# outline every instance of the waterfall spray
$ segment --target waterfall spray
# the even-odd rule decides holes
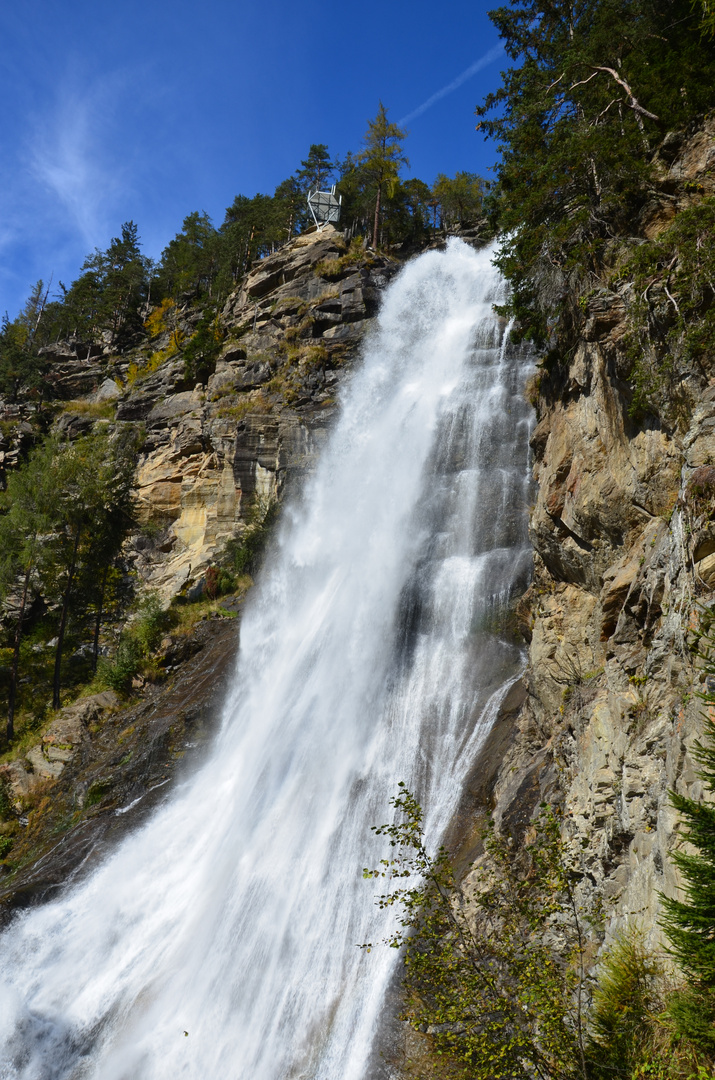
[[[364,1077],[396,958],[392,949],[367,954],[355,945],[387,934],[391,912],[379,912],[361,869],[384,853],[369,827],[384,820],[399,781],[406,781],[425,806],[427,833],[438,840],[458,802],[463,782],[502,696],[524,662],[520,649],[504,630],[504,612],[528,579],[530,563],[526,534],[529,411],[521,396],[529,358],[506,345],[503,322],[492,313],[505,288],[491,264],[491,254],[451,240],[445,252],[428,252],[407,265],[386,293],[377,329],[365,344],[363,361],[344,389],[340,419],[302,496],[285,509],[281,528],[244,616],[237,669],[213,751],[199,770],[93,874],[59,900],[19,916],[0,939],[0,1079],[5,1080],[167,1080],[233,1077],[249,1080],[360,1080]]]

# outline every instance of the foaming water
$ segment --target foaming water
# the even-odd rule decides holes
[[[460,797],[461,785],[507,686],[523,664],[520,651],[504,631],[506,605],[528,580],[530,564],[526,535],[528,410],[521,396],[529,358],[505,346],[503,323],[492,314],[504,288],[486,252],[451,240],[446,252],[428,252],[408,265],[386,292],[377,330],[365,347],[363,362],[345,390],[340,419],[299,502],[286,510],[278,539],[244,616],[237,670],[214,751],[198,773],[87,880],[64,898],[18,918],[0,940],[0,1077],[4,1080],[167,1080],[229,1077],[244,1080],[360,1080],[365,1076],[396,954],[390,949],[362,952],[355,945],[388,933],[391,914],[378,911],[361,869],[385,853],[369,827],[384,820],[399,781],[406,781],[424,803],[428,834],[437,841]]]

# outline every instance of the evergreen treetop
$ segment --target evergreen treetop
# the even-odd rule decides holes
[[[652,191],[651,153],[667,129],[680,128],[712,105],[715,97],[715,49],[702,34],[699,19],[689,0],[581,0],[577,3],[514,0],[489,13],[514,64],[503,73],[501,86],[477,109],[480,130],[497,140],[501,156],[497,168],[498,188],[492,201],[499,227],[507,233],[499,263],[514,287],[513,308],[520,318],[523,330],[538,341],[546,341],[548,321],[562,317],[559,306],[564,289],[599,269],[606,244],[616,235],[630,236],[634,219]]]

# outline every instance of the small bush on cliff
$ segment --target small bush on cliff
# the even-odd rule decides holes
[[[119,693],[127,693],[135,676],[144,668],[149,658],[159,645],[162,635],[171,626],[171,613],[164,609],[158,596],[154,593],[149,593],[142,601],[138,609],[137,618],[126,626],[121,636],[114,659],[100,664],[98,680]]]
[[[632,1077],[640,1064],[649,1059],[653,1061],[652,1033],[655,1019],[662,1010],[661,994],[663,975],[662,965],[646,948],[642,934],[633,925],[623,933],[601,959],[589,1020],[589,1044],[587,1050],[590,1075],[596,1080],[605,1080],[609,1077]]]
[[[274,524],[278,513],[278,504],[275,499],[256,496],[247,514],[247,527],[239,540],[230,542],[227,546],[226,556],[236,574],[255,574],[260,565]]]
[[[422,809],[403,783],[391,802],[400,820],[373,830],[387,837],[395,855],[363,873],[367,879],[387,879],[391,889],[376,900],[381,908],[398,907],[398,928],[385,943],[404,950],[403,982],[404,1006],[402,1017],[416,1030],[429,1033],[437,1053],[449,1059],[452,1075],[477,1080],[514,1080],[541,1077],[577,1078],[587,1076],[583,1031],[584,975],[581,927],[556,815],[546,806],[533,824],[532,840],[516,855],[507,839],[490,827],[485,836],[486,859],[478,865],[468,886],[460,885],[444,847],[433,857],[427,853],[422,826]]]
[[[205,382],[215,369],[217,359],[225,334],[218,321],[217,312],[214,307],[210,307],[205,310],[200,319],[193,334],[185,345],[183,351],[185,371],[185,378],[190,382]]]

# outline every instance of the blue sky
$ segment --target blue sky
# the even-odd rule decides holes
[[[301,3],[212,0],[199,4],[185,0],[26,0],[20,5],[2,4],[0,19],[0,311],[16,315],[36,280],[73,281],[86,254],[107,245],[125,220],[136,220],[145,253],[156,258],[192,210],[206,210],[218,225],[236,193],[270,192],[297,168],[312,142],[326,142],[334,157],[359,148],[367,124],[382,98],[393,121],[406,121],[411,174],[431,182],[437,172],[475,171],[487,175],[495,151],[475,131],[474,105],[498,83],[505,60],[485,6],[454,0],[437,5],[416,0],[365,0],[359,5],[307,0]]]

